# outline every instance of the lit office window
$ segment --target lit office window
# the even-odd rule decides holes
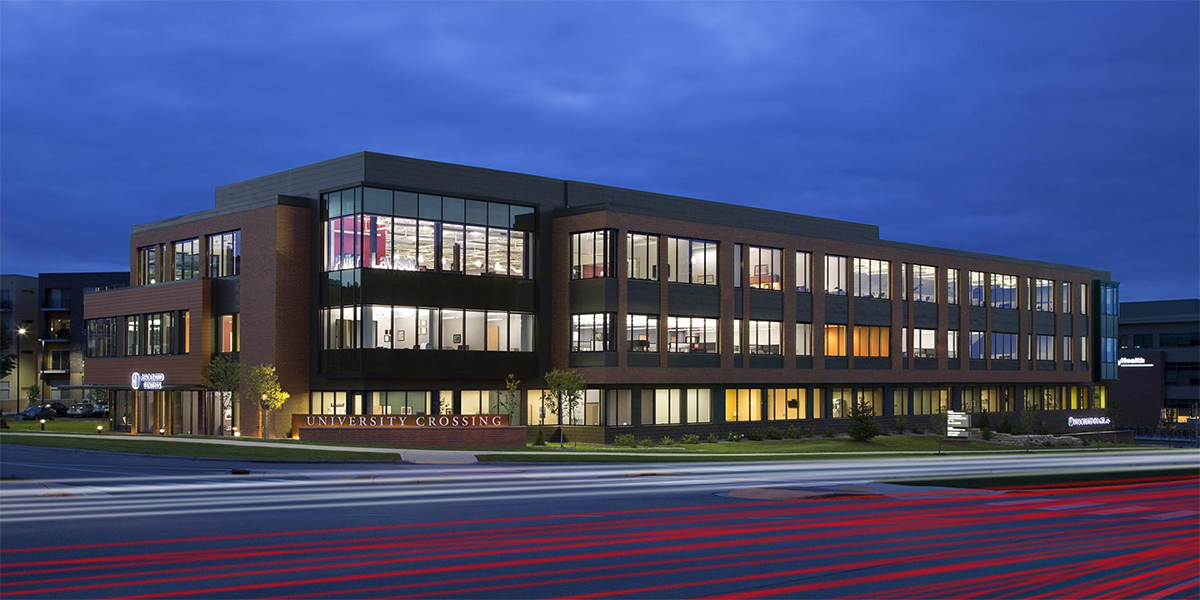
[[[174,280],[178,281],[200,278],[200,244],[199,237],[187,240],[173,242],[174,268]]]
[[[154,285],[162,280],[158,271],[158,261],[157,259],[158,249],[157,245],[142,247],[137,249],[138,265],[138,285]]]
[[[831,295],[846,295],[847,259],[845,256],[830,255],[825,255],[825,271],[824,273],[825,293]]]
[[[1062,336],[1062,357],[1064,361],[1071,361],[1071,356],[1072,338],[1069,336]]]
[[[853,262],[854,272],[855,295],[859,297],[865,297],[885,299],[889,298],[889,262],[880,260],[855,258]]]
[[[1034,279],[1035,293],[1035,310],[1043,312],[1053,312],[1054,308],[1053,295],[1054,281],[1046,279]]]
[[[659,236],[652,234],[631,233],[627,234],[627,248],[628,278],[639,280],[658,280],[658,244]]]
[[[812,356],[813,330],[811,323],[797,323],[795,332],[796,340],[796,356]]]
[[[658,352],[658,315],[641,315],[627,314],[627,324],[626,329],[629,352]]]
[[[686,421],[690,423],[706,423],[711,422],[711,411],[712,407],[711,396],[711,390],[706,388],[690,388],[684,390],[685,394],[686,412]]]
[[[854,357],[888,357],[890,353],[890,327],[863,326],[854,326]]]
[[[125,356],[137,356],[141,355],[143,346],[141,332],[141,327],[142,315],[125,316]]]
[[[749,276],[749,285],[753,288],[775,290],[782,290],[782,250],[773,248],[751,246],[748,248],[750,269]]]
[[[726,389],[725,405],[726,417],[726,422],[751,421],[762,421],[762,398],[761,389]]]
[[[239,275],[240,271],[240,231],[231,231],[208,236],[209,270],[208,277],[215,278],[227,277]]]
[[[1017,360],[1018,356],[1017,343],[1017,338],[1016,334],[1004,333],[993,333],[991,335],[991,358],[994,360]]]
[[[913,270],[912,293],[911,299],[914,301],[934,303],[937,302],[937,286],[936,282],[937,276],[937,267],[925,265],[913,265]]]
[[[225,353],[234,353],[240,351],[240,316],[238,313],[218,315],[219,331],[218,352]]]
[[[811,293],[811,252],[801,251],[796,251],[796,292]]]
[[[936,330],[930,329],[914,329],[913,340],[913,354],[915,358],[936,358]]]
[[[742,346],[741,342],[742,338],[742,324],[743,320],[739,318],[735,318],[733,321],[733,343],[732,341],[733,349],[732,351],[734,355],[742,353]]]
[[[969,271],[969,306],[985,306],[985,289],[984,291],[985,282],[984,273],[975,271]]]
[[[1061,282],[1061,295],[1060,293],[1062,311],[1065,315],[1071,313],[1071,282]]]
[[[1087,315],[1088,296],[1087,291],[1088,285],[1085,283],[1080,283],[1079,290],[1080,288],[1079,315]]]
[[[991,276],[991,306],[994,308],[1001,308],[1018,309],[1017,281],[1017,277],[1009,275],[997,274],[993,273]]]
[[[572,315],[571,334],[571,352],[593,352],[610,351],[611,329],[611,313],[597,313]]]
[[[572,279],[582,279],[611,277],[610,265],[612,261],[613,249],[611,245],[611,239],[615,232],[608,230],[593,231],[571,234]]]
[[[956,330],[949,330],[947,333],[947,348],[948,358],[953,359],[957,359],[959,356],[959,344],[960,332]]]
[[[779,388],[767,390],[767,400],[768,404],[767,417],[771,420],[793,420],[810,418],[808,413],[807,404],[808,389],[802,388]]]
[[[668,316],[668,351],[675,353],[707,353],[714,354],[719,352],[718,335],[718,319],[694,317],[680,317]]]
[[[828,357],[839,357],[846,356],[847,351],[846,336],[846,325],[825,325],[825,350],[824,354]]]
[[[668,237],[667,242],[668,268],[668,281],[676,283],[688,283],[710,285],[717,285],[718,281],[717,274],[718,243],[714,241],[697,240],[684,238]]]
[[[749,348],[750,354],[782,354],[782,322],[776,321],[764,321],[750,320],[748,324]]]
[[[742,278],[744,261],[743,258],[743,245],[740,243],[734,243],[734,288],[742,288]]]
[[[959,270],[954,268],[947,268],[947,287],[946,289],[947,303],[951,305],[958,305],[958,276]]]

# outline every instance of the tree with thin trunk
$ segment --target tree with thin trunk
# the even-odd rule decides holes
[[[505,381],[505,390],[499,394],[497,401],[499,410],[510,415],[510,425],[517,419],[520,410],[519,391],[518,387],[521,381],[515,379],[513,374],[509,373]]]
[[[558,416],[560,434],[559,439],[561,448],[563,442],[561,433],[564,422],[564,415],[569,414],[571,419],[571,424],[574,425],[574,415],[575,411],[583,399],[583,393],[586,388],[586,382],[583,376],[576,371],[555,369],[545,374],[545,379],[549,394],[555,401],[555,409]]]
[[[15,353],[9,353],[13,343],[13,332],[6,321],[0,324],[0,379],[6,378],[16,368],[17,362],[17,357]]]
[[[242,385],[242,365],[237,361],[223,354],[218,354],[203,366],[203,375],[202,384],[205,389],[216,394],[220,401],[220,413],[218,417],[219,427],[218,436],[225,436],[225,414],[233,408],[236,395]]]
[[[282,390],[275,365],[261,364],[251,368],[246,377],[246,384],[249,393],[258,400],[260,423],[260,436],[265,439],[271,437],[267,427],[271,424],[270,414],[284,405],[290,395],[287,391]]]

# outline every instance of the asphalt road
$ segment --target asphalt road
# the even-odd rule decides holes
[[[1057,597],[1197,597],[1200,593],[1200,548],[1197,480],[1141,478],[1116,486],[1075,485],[1031,490],[952,490],[871,483],[883,478],[1029,470],[1113,470],[1131,466],[1198,464],[1197,452],[1104,453],[745,463],[418,466],[399,464],[295,464],[132,456],[5,445],[0,456],[0,475],[39,478],[0,484],[0,584],[4,598],[179,597],[214,598],[277,597],[416,597],[489,598],[575,597],[934,597],[1028,597],[1041,593]],[[249,475],[230,474],[248,466]]]

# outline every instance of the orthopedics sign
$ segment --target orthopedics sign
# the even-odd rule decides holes
[[[1111,420],[1107,417],[1100,416],[1102,417],[1083,417],[1079,418],[1075,417],[1068,417],[1068,426],[1072,427],[1085,426],[1090,426],[1111,425]]]
[[[133,372],[131,378],[131,390],[162,390],[165,379],[165,375],[161,372],[155,373],[145,373]]]

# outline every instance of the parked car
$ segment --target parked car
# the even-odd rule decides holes
[[[34,406],[26,409],[14,416],[14,420],[37,420],[42,419],[53,420],[56,415],[55,411],[47,406]]]
[[[69,408],[64,404],[60,402],[52,402],[44,405],[54,411],[57,416],[68,416]]]
[[[100,417],[107,417],[110,413],[110,406],[108,402],[101,402],[94,405],[93,416]]]
[[[89,403],[77,403],[68,409],[67,416],[72,417],[90,417],[95,415],[95,406]]]

